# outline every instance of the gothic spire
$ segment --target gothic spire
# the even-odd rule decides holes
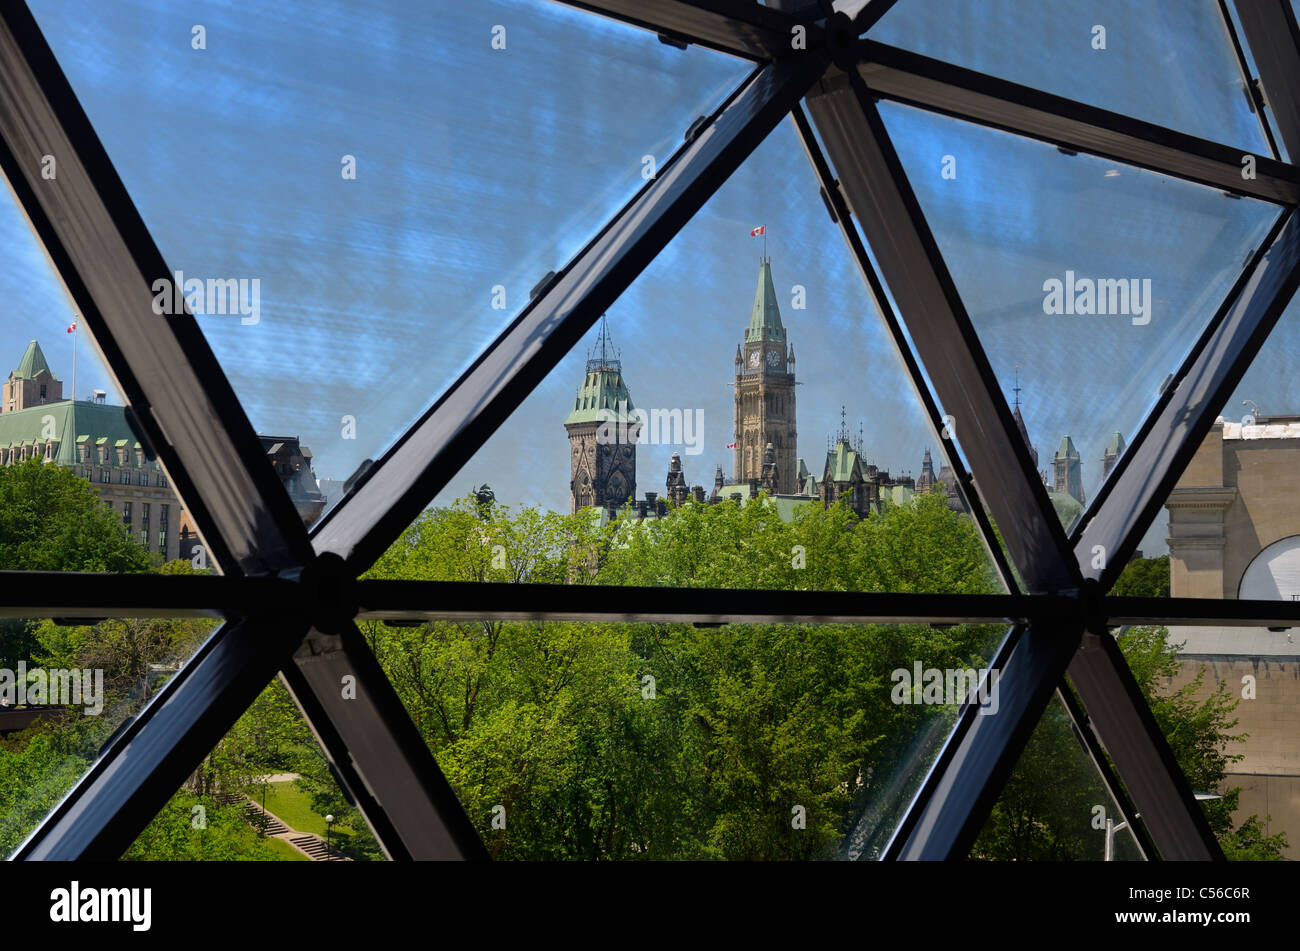
[[[781,320],[769,262],[765,259],[761,264],[751,317],[745,336],[745,342],[774,341],[784,343],[786,339],[786,332]]]

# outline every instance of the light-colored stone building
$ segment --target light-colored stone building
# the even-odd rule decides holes
[[[138,542],[169,560],[178,557],[181,505],[156,460],[150,460],[130,425],[124,407],[106,403],[101,392],[91,401],[64,399],[62,382],[52,374],[37,340],[30,341],[17,367],[7,377],[0,395],[0,464],[9,465],[36,458],[71,468],[79,476],[88,480],[106,505],[118,514]]]
[[[1300,601],[1300,415],[1246,420],[1244,424],[1217,420],[1168,498],[1171,597],[1234,598]],[[1228,785],[1241,787],[1239,816],[1270,816],[1267,832],[1286,831],[1291,842],[1288,858],[1300,858],[1300,628],[1288,630],[1232,627],[1171,628],[1171,640],[1184,643],[1178,655],[1184,666],[1168,687],[1175,690],[1206,670],[1198,696],[1205,697],[1222,683],[1239,702],[1235,731],[1248,737],[1228,750],[1244,757],[1232,767]]]

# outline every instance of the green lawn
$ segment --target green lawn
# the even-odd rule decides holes
[[[276,861],[310,861],[309,857],[296,849],[287,842],[280,839],[268,837],[265,841],[276,854]]]
[[[309,797],[295,787],[293,781],[269,784],[264,803],[266,809],[295,831],[311,833],[324,837],[326,833],[326,824],[323,817],[318,815],[311,810]],[[251,795],[255,802],[262,803],[261,789],[257,788]]]

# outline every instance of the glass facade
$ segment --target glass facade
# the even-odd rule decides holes
[[[29,689],[33,665],[103,672],[104,719],[14,693],[0,717],[27,717],[0,751],[0,839],[13,859],[455,859],[1258,860],[1296,857],[1295,629],[1300,623],[1296,360],[1300,273],[1300,32],[1290,0],[1140,4],[695,2],[598,0],[219,8],[142,0],[99,6],[32,0],[0,8],[0,231],[15,250],[0,269],[0,295],[19,304],[0,326],[15,361],[0,402],[0,568],[29,573],[3,591],[0,688]],[[159,149],[158,127],[191,129]]]

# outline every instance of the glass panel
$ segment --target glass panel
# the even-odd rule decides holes
[[[790,123],[783,123],[630,287],[579,348],[570,353],[469,461],[376,570],[408,577],[682,586],[898,591],[994,592],[1004,590],[932,430],[838,230],[817,199],[818,187]],[[435,533],[461,552],[481,537],[480,551],[469,559],[426,557]]]
[[[193,654],[219,622],[211,619],[149,619],[109,619],[89,626],[66,626],[54,620],[0,619],[0,854],[9,856],[85,772],[108,741]]]
[[[1055,696],[1040,720],[971,851],[970,859],[989,861],[1142,861],[1142,855],[1132,832],[1106,788],[1082,740],[1076,735],[1065,705]]]
[[[1121,648],[1180,766],[1197,796],[1227,858],[1231,860],[1272,860],[1300,858],[1300,743],[1296,724],[1297,674],[1300,670],[1300,653],[1289,631],[1218,627],[1135,627],[1126,629],[1120,639]]]
[[[815,626],[504,622],[484,620],[396,627],[373,621],[361,624],[370,644],[494,858],[502,859],[783,859],[876,858],[949,731],[966,684],[976,682],[1005,633],[1001,626]],[[998,705],[996,670],[976,697],[992,714]]]
[[[261,694],[124,854],[124,860],[157,861],[377,861],[385,858],[359,811],[350,804],[335,780],[326,759],[284,686],[276,679]]]
[[[1019,416],[1058,515],[1067,528],[1077,520],[1152,407],[1168,374],[1176,369],[1279,213],[1273,206],[1084,154],[1066,154],[1045,144],[905,106],[881,102],[881,113],[984,349],[1014,412]]]
[[[1112,592],[1129,595],[1300,601],[1300,464],[1300,386],[1293,371],[1300,357],[1300,299],[1292,299],[1165,502],[1141,552],[1117,580]]]
[[[0,570],[141,572],[179,555],[180,504],[146,441],[131,426],[124,403],[88,332],[18,205],[7,188],[0,198],[0,245],[7,250],[0,267],[0,353],[5,361],[0,396]],[[144,533],[143,506],[150,505],[152,520]],[[170,518],[160,522],[164,505]]]
[[[513,2],[392,2],[375,8],[294,0],[270,10],[153,0],[98,5],[36,0],[33,11],[183,292],[203,290],[197,319],[274,463],[294,473],[292,493],[309,524],[340,496],[350,474],[382,452],[520,311],[542,276],[563,266],[672,154],[695,117],[710,112],[752,67],[695,46],[682,51],[658,42],[653,34],[556,4]],[[187,130],[157,146],[159,127]]]
[[[1215,0],[1197,0],[1155,5],[1137,0],[1093,0],[1087,4],[1029,3],[1018,0],[910,0],[896,4],[869,33],[870,38],[1065,97],[1267,156],[1268,148],[1246,94],[1243,78]]]

